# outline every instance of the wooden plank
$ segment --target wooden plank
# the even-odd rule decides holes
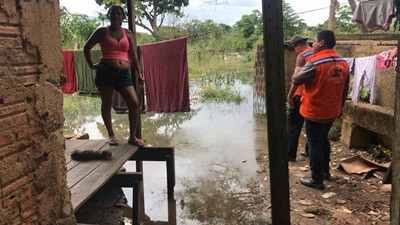
[[[84,177],[78,181],[74,184],[68,182],[68,186],[70,186],[71,194],[71,202],[75,211],[88,199],[104,185],[113,175],[119,171],[119,170],[130,157],[136,152],[138,148],[129,144],[128,144],[126,140],[121,140],[119,146],[115,149],[111,149],[113,153],[113,156],[111,160],[101,161],[90,161],[86,163],[93,164],[94,169]],[[82,163],[67,173],[67,179],[74,174],[73,170],[78,170],[82,165],[87,166]],[[83,172],[85,171],[79,170]]]
[[[390,215],[391,221],[390,219],[390,224],[400,224],[400,210],[398,210],[400,207],[400,181],[399,177],[400,171],[400,67],[398,64],[396,67],[396,75],[395,108],[395,131],[393,143],[393,148],[392,163],[391,161],[392,167],[392,189],[390,207],[391,211]],[[400,39],[397,44],[397,48],[400,48]],[[397,57],[400,58],[400,52],[398,52]]]
[[[73,168],[82,162],[79,161],[73,160],[71,158],[71,154],[73,150],[104,150],[109,148],[109,145],[108,145],[106,140],[85,140],[84,143],[75,148],[71,149],[68,150],[68,157],[66,154],[67,166],[67,171],[71,170]]]
[[[79,146],[86,143],[86,142],[90,140],[78,140],[80,141],[72,140],[65,140],[65,148],[66,146],[65,156],[69,156],[73,150],[77,148],[77,146]]]
[[[67,164],[67,169],[68,173],[67,178],[67,184],[69,188],[73,187],[74,185],[83,179],[87,176],[89,176],[91,172],[95,170],[103,161],[100,160],[84,161],[71,160],[71,162]],[[84,144],[79,146],[78,150],[84,150],[88,149],[97,150],[104,150],[109,148],[105,141],[101,140],[93,140],[89,141],[84,141]]]
[[[106,141],[104,140],[92,140],[84,139],[82,140],[70,140],[66,141],[66,149],[65,153],[66,161],[67,165],[72,159],[71,158],[71,153],[75,150],[80,150],[93,149],[97,150],[104,146],[106,143]]]

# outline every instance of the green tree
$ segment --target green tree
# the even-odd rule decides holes
[[[283,13],[283,25],[284,39],[288,40],[296,34],[302,34],[305,29],[306,31],[307,25],[299,16],[293,9],[286,1],[282,1]]]
[[[182,7],[188,6],[190,0],[137,0],[135,2],[136,18],[135,23],[139,26],[150,32],[155,37],[163,23],[166,16],[169,14],[173,16],[182,17],[183,15],[181,11]],[[109,8],[116,1],[112,0],[96,0],[97,4],[106,6],[104,8]],[[121,0],[121,3],[125,4],[127,0]]]
[[[351,8],[347,5],[343,5],[343,7],[342,5],[337,13],[337,29],[339,32],[350,33],[358,32],[358,30],[356,25],[357,24],[351,21],[352,16],[352,12]]]
[[[60,26],[62,37],[62,43],[64,48],[72,48],[76,43],[81,45],[86,42],[86,41],[94,31],[99,25],[96,19],[90,19],[87,15],[81,14],[73,14],[69,13],[65,7],[61,7]]]
[[[237,39],[237,48],[240,49],[252,49],[258,40],[261,40],[263,27],[263,21],[262,14],[257,10],[253,10],[252,14],[248,15],[243,15],[241,19],[235,23],[234,28],[235,32],[240,38]]]

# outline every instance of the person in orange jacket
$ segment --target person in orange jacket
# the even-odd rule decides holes
[[[335,52],[334,47],[336,44],[336,38],[334,34],[331,30],[322,30],[317,33],[313,43],[314,55],[305,65],[301,70],[297,69],[292,77],[292,81],[295,90],[300,85],[304,84],[304,94],[302,103],[300,107],[300,114],[305,118],[306,132],[309,149],[311,177],[304,177],[300,179],[300,183],[309,187],[322,190],[325,189],[324,180],[330,178],[329,164],[330,162],[330,143],[328,137],[328,133],[335,119],[341,115],[343,105],[346,99],[349,87],[349,67],[346,61]]]

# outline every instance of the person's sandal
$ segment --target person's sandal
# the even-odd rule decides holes
[[[115,136],[111,136],[110,138],[109,136],[108,144],[111,145],[118,145],[118,142]]]
[[[128,139],[128,143],[135,146],[140,147],[144,147],[146,145],[144,140],[138,139],[134,140]]]

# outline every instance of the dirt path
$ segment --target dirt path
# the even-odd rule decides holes
[[[365,225],[370,224],[375,225],[390,224],[390,191],[383,189],[380,179],[373,177],[362,179],[348,174],[343,171],[336,169],[341,159],[347,158],[358,154],[356,150],[349,149],[337,142],[332,142],[331,165],[332,180],[324,182],[326,187],[323,191],[303,186],[299,181],[302,176],[310,176],[309,163],[309,159],[298,155],[297,161],[289,163],[290,190],[291,220],[291,225],[340,225],[347,224],[356,225],[360,224]],[[267,195],[266,198],[269,199],[269,192],[264,190],[269,188],[269,180],[266,172],[261,172],[262,182],[260,186]],[[270,215],[270,209],[265,213]]]

